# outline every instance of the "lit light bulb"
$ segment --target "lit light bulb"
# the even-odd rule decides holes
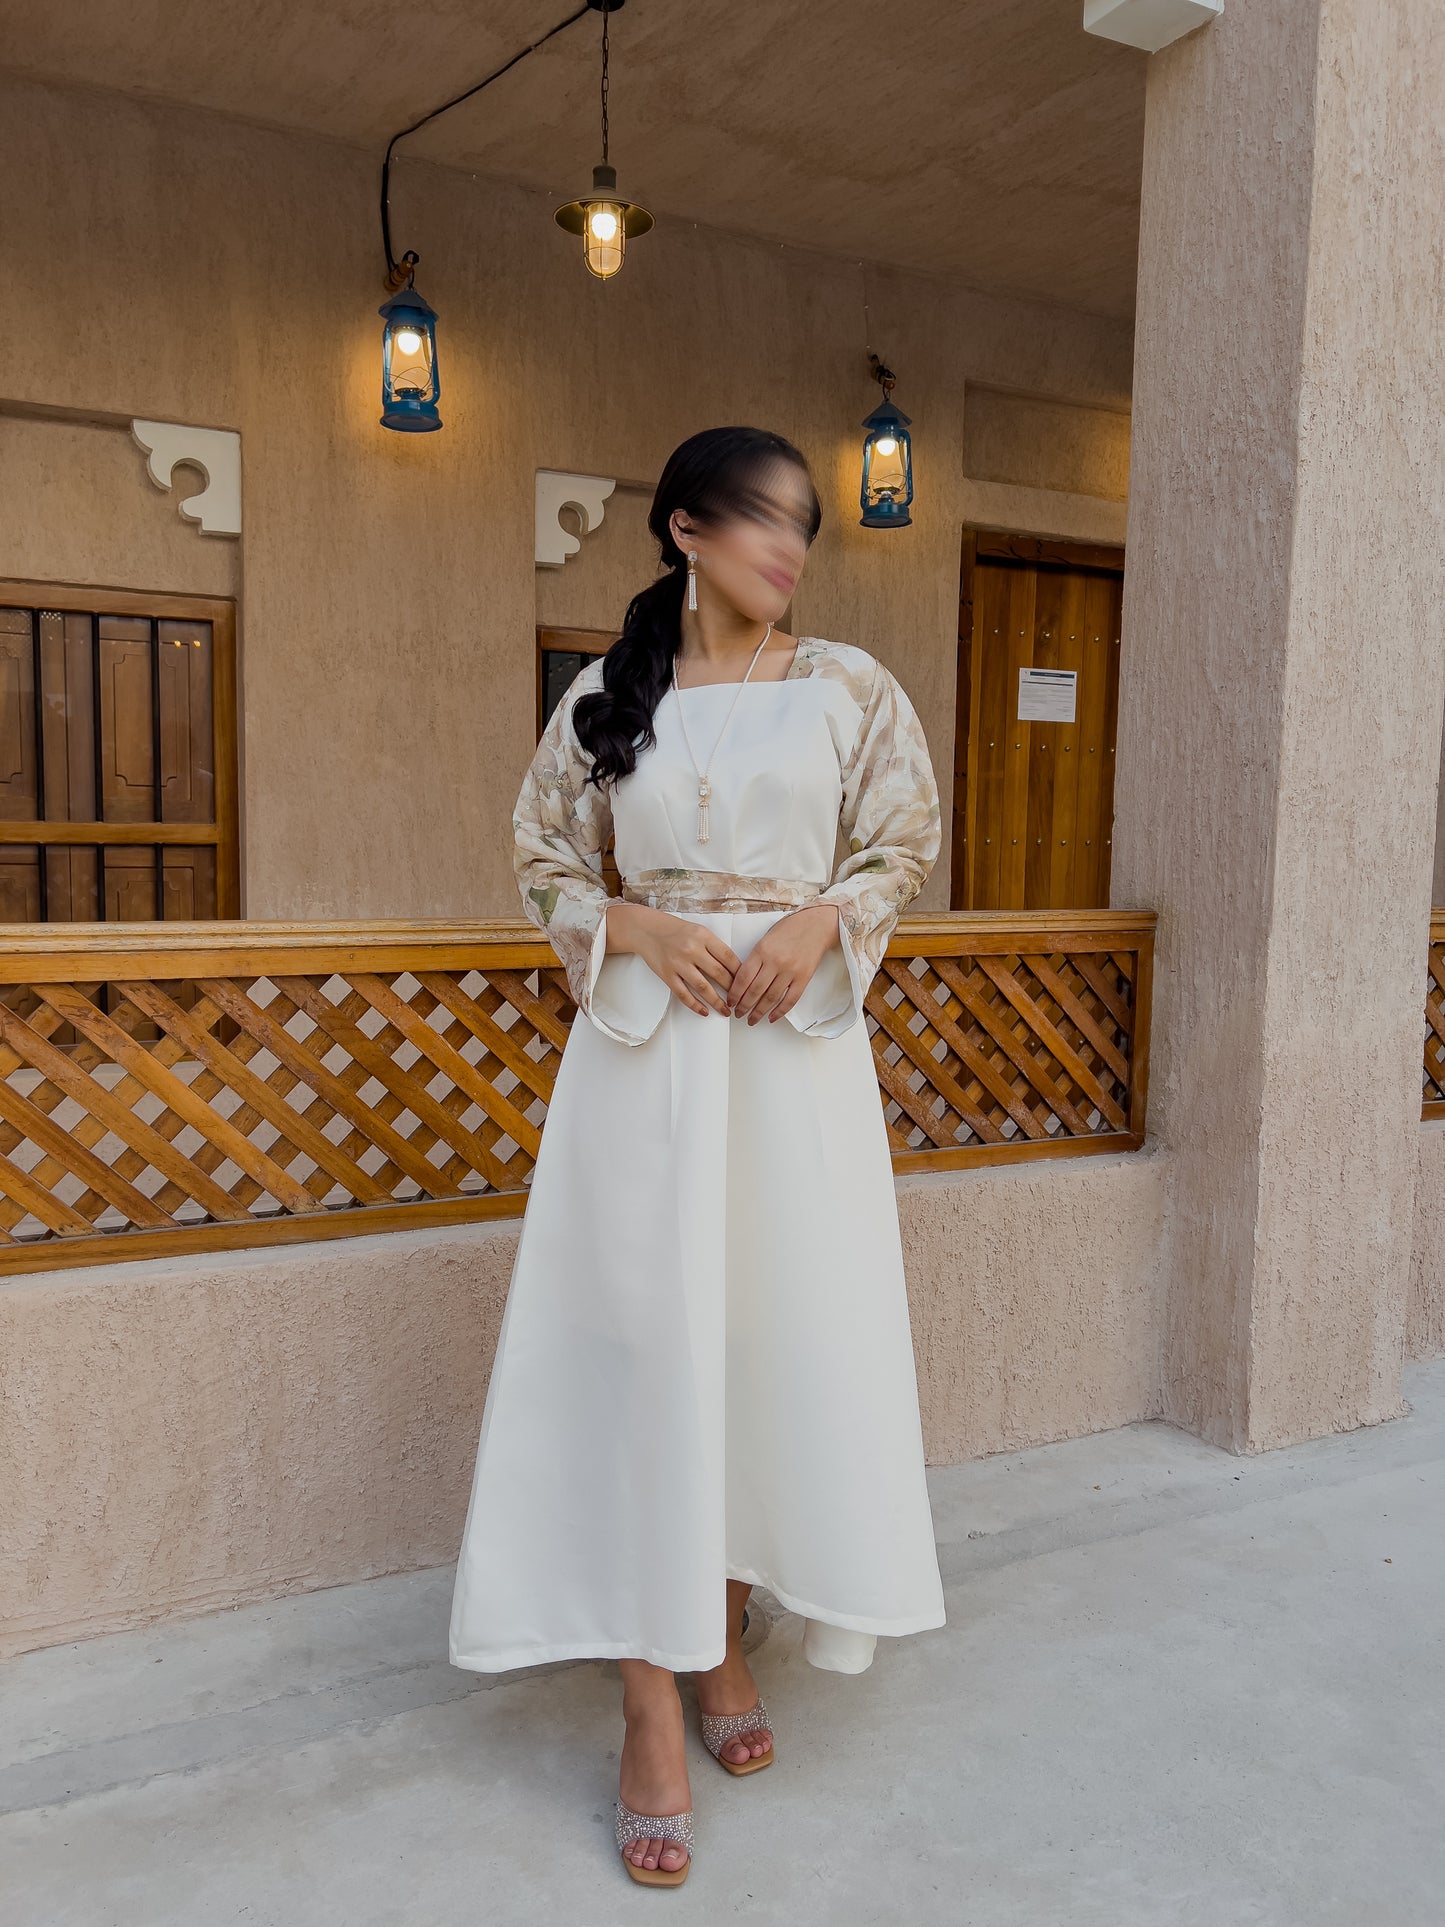
[[[399,329],[395,337],[396,344],[403,354],[410,356],[419,352],[422,346],[422,337],[418,331],[412,328]]]
[[[884,436],[879,438],[875,445],[878,454],[885,457],[892,456],[897,450],[897,440],[891,436]]]
[[[597,241],[605,243],[613,241],[618,231],[618,217],[611,208],[603,208],[590,213],[589,224],[591,233]]]

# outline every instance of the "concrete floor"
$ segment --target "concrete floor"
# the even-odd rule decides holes
[[[593,1661],[487,1681],[445,1662],[449,1570],[374,1581],[30,1654],[0,1668],[0,1906],[7,1927],[182,1927],[549,1922],[587,1927],[637,1920],[1044,1927],[1440,1927],[1445,1913],[1445,1360],[1409,1370],[1407,1418],[1245,1461],[1151,1423],[930,1474],[950,1621],[944,1630],[881,1645],[869,1674],[823,1675],[801,1660],[798,1621],[773,1607],[753,1664],[778,1724],[778,1764],[763,1776],[728,1780],[692,1738],[697,1864],[682,1890],[636,1889],[615,1860],[609,1825],[621,1726],[615,1666]]]

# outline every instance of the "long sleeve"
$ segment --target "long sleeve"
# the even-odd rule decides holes
[[[856,740],[842,770],[843,794],[839,817],[848,852],[821,898],[838,905],[841,947],[850,993],[845,1005],[801,1026],[807,1035],[838,1036],[860,1018],[869,984],[880,963],[899,915],[922,887],[941,849],[941,815],[939,794],[921,721],[902,686],[887,668],[876,662]]]
[[[601,686],[600,661],[583,667],[554,709],[521,786],[513,812],[513,864],[526,916],[546,935],[563,966],[577,1008],[606,1035],[624,1044],[641,1044],[657,1025],[667,998],[666,986],[653,979],[661,998],[636,981],[636,972],[620,970],[620,986],[626,993],[621,1007],[599,986],[605,960],[615,968],[641,963],[641,959],[606,953],[608,891],[602,873],[602,857],[612,831],[610,788],[586,782],[592,760],[574,732],[573,711],[578,696]]]

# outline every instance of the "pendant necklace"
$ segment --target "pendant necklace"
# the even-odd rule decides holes
[[[772,632],[773,626],[771,621],[741,681],[715,741],[706,769],[699,769],[688,735],[680,697],[681,692],[677,680],[675,655],[672,666],[672,684],[679,697],[677,708],[685,744],[698,781],[698,819],[696,839],[699,844],[710,841],[709,805],[710,789],[707,773],[716,757],[718,748],[740,697],[741,691]]]

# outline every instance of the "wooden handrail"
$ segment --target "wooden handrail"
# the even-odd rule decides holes
[[[520,920],[108,923],[7,926],[0,954],[0,1273],[470,1221],[522,1213],[561,1051],[576,1013],[555,953],[530,922]],[[926,913],[902,917],[868,994],[867,1017],[894,1166],[900,1172],[1135,1149],[1143,1145],[1154,918],[1149,912]]]

